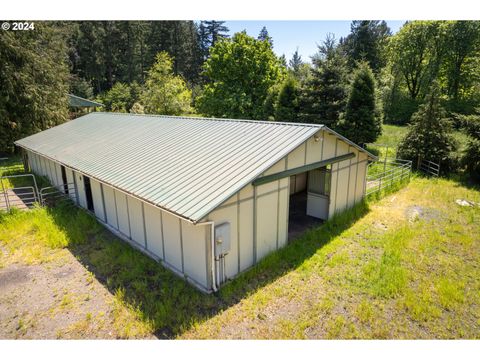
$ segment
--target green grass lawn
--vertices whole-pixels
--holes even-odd
[[[178,338],[480,338],[480,207],[460,207],[453,201],[462,198],[480,203],[480,193],[451,180],[415,178],[407,187],[380,200],[360,205],[299,238],[280,251],[270,255],[255,267],[229,283],[217,295],[203,295],[147,257],[111,235],[84,211],[73,206],[65,205],[51,209],[39,208],[26,212],[16,211],[0,215],[0,260],[0,267],[8,268],[13,263],[59,266],[68,254],[73,254],[109,291],[112,297],[113,331],[125,338],[140,338],[155,334],[160,337]],[[74,295],[69,301],[76,302]]]
[[[382,133],[380,137],[374,143],[383,146],[379,146],[369,145],[368,149],[372,151],[375,155],[379,156],[380,160],[385,158],[385,157],[394,159],[396,156],[397,148],[402,138],[406,135],[408,128],[407,126],[400,126],[396,125],[382,124]],[[461,153],[465,148],[467,144],[468,138],[463,132],[455,130],[453,132],[453,136],[458,144],[458,152]]]

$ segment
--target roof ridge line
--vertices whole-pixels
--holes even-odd
[[[172,115],[150,114],[123,113],[117,112],[113,112],[97,111],[85,115],[98,114],[118,115],[125,116],[154,117],[165,118],[185,119],[194,120],[217,121],[241,122],[246,123],[257,123],[275,125],[283,125],[292,126],[307,127],[322,128],[326,126],[323,124],[302,123],[273,121],[263,120],[244,119],[222,118],[214,117],[180,116]]]

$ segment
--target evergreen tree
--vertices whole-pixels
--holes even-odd
[[[336,128],[340,116],[344,110],[347,96],[346,88],[347,74],[345,62],[335,45],[335,38],[330,34],[319,48],[319,52],[313,57],[314,67],[311,72],[311,76],[301,90],[299,120],[303,122],[324,124],[334,129]]]
[[[375,79],[372,71],[367,63],[360,63],[355,71],[345,111],[344,117],[340,123],[338,128],[341,134],[358,144],[363,144],[375,141],[381,133],[381,117],[377,108]]]
[[[173,73],[173,61],[167,52],[161,52],[157,54],[156,61],[148,73],[145,85],[145,90],[141,97],[144,107],[145,113],[149,113],[167,115],[179,115],[187,113],[191,111],[190,105],[191,101],[191,92],[187,87],[185,82],[180,76]]]
[[[278,96],[280,89],[280,84],[275,84],[268,90],[266,98],[263,105],[263,119],[268,120],[275,120],[275,109]]]
[[[458,115],[461,125],[465,132],[469,137],[466,148],[462,157],[462,163],[465,167],[470,176],[474,179],[478,181],[480,180],[480,114],[473,114],[468,116],[462,115]]]
[[[173,68],[174,72],[183,76],[191,83],[199,82],[201,65],[204,61],[196,24],[192,21],[85,21],[70,24],[72,34],[69,40],[70,56],[73,74],[91,83],[96,94],[109,90],[117,82],[130,83],[135,81],[143,84],[146,71],[153,65],[157,52],[166,51],[174,58]]]
[[[298,75],[301,67],[303,63],[301,56],[298,52],[298,48],[297,48],[293,55],[291,60],[289,62],[289,66],[290,68],[297,77]]]
[[[214,47],[218,40],[225,38],[229,38],[228,37],[229,28],[224,25],[225,21],[217,21],[211,20],[209,21],[202,21],[204,24],[209,41],[209,47]]]
[[[440,91],[437,83],[434,83],[425,101],[413,115],[407,133],[400,143],[398,150],[398,157],[403,159],[412,160],[414,165],[417,165],[420,159],[424,159],[442,164],[443,170],[449,169],[452,165],[452,154],[456,147],[455,141],[451,134],[451,127],[449,122],[445,119],[446,113],[440,104]]]
[[[65,29],[59,25],[54,26],[36,21],[34,31],[0,31],[0,152],[11,152],[15,149],[12,143],[16,140],[62,123],[68,119],[68,107],[67,94],[69,87],[69,75],[67,63],[68,58],[65,37]]]
[[[203,94],[197,99],[197,109],[204,114],[219,117],[225,117],[255,119],[264,119],[264,103],[269,93],[269,89],[277,83],[283,80],[285,70],[267,42],[258,40],[249,36],[244,32],[236,33],[231,39],[219,42],[211,49],[209,58],[204,64],[204,73],[210,82],[204,88]]]
[[[352,21],[351,26],[351,32],[346,38],[341,41],[342,48],[347,55],[350,68],[354,68],[357,61],[367,61],[369,65],[376,74],[378,74],[381,68],[385,66],[386,60],[386,56],[385,51],[388,38],[391,34],[391,32],[385,21]]]
[[[204,21],[201,21],[198,28],[197,38],[201,56],[202,60],[205,61],[208,57],[209,50],[210,46],[210,41],[208,31],[205,25]]]
[[[262,41],[266,41],[271,45],[269,46],[273,47],[273,40],[271,36],[270,36],[266,27],[267,26],[263,26],[257,38],[257,39]]]
[[[296,122],[299,108],[298,107],[298,87],[296,82],[294,78],[288,77],[282,85],[278,97],[275,108],[275,120],[280,121]]]

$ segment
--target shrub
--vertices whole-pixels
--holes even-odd
[[[415,166],[418,165],[419,160],[423,159],[442,164],[441,165],[442,172],[448,172],[453,171],[456,167],[456,161],[453,154],[457,147],[457,145],[451,133],[451,123],[445,118],[446,114],[445,110],[440,106],[438,85],[434,84],[430,93],[426,98],[425,103],[420,106],[418,111],[413,114],[407,133],[400,143],[398,150],[398,157],[403,159],[412,160]]]
[[[465,131],[470,138],[469,140],[461,161],[463,166],[464,166],[471,177],[476,180],[480,180],[480,115],[457,115],[460,125]]]
[[[293,122],[297,121],[298,109],[298,87],[296,82],[294,78],[289,77],[282,85],[277,100],[275,108],[275,120],[280,121],[289,121]]]

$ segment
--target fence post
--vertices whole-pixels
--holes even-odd
[[[9,206],[8,195],[3,185],[3,179],[0,178],[0,182],[2,187],[2,191],[4,195],[5,199],[5,204],[7,212],[9,211]]]

